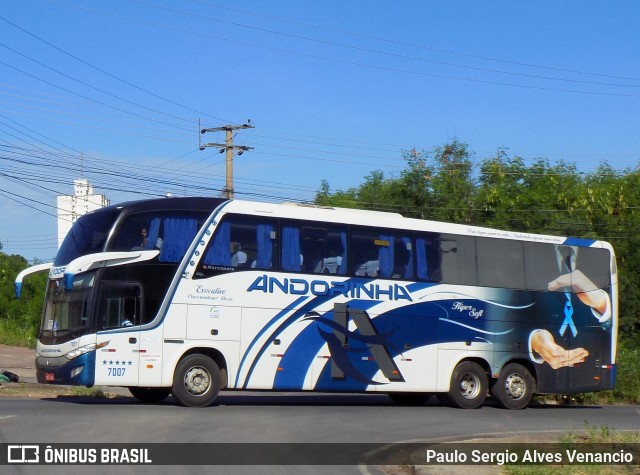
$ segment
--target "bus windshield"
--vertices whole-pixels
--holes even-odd
[[[83,335],[89,332],[89,302],[94,283],[95,272],[76,277],[72,290],[66,290],[62,279],[49,281],[45,301],[45,306],[39,339],[47,344],[63,343]]]
[[[108,234],[119,214],[121,210],[113,208],[105,208],[82,216],[74,223],[71,229],[65,238],[55,258],[54,266],[63,266],[68,264],[73,260],[81,256],[93,253],[102,252],[104,248]]]

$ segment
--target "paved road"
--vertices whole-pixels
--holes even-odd
[[[3,398],[0,405],[0,441],[4,443],[83,443],[163,443],[167,442],[294,443],[388,443],[406,441],[447,441],[506,436],[525,441],[532,437],[553,441],[566,431],[583,431],[586,426],[598,428],[603,427],[616,430],[637,430],[640,426],[640,408],[633,406],[577,407],[542,406],[519,411],[507,411],[488,405],[478,410],[468,411],[439,406],[434,402],[421,406],[402,407],[394,405],[383,395],[333,395],[226,393],[220,397],[219,405],[201,409],[179,407],[170,399],[161,405],[145,405],[132,398],[99,399],[95,398],[17,399]],[[332,471],[327,467],[240,467],[209,467],[206,473],[229,473],[229,468],[233,474],[254,473],[362,473],[357,467],[345,467]],[[96,473],[143,473],[140,466],[130,472],[128,467],[103,467]],[[167,473],[197,473],[194,467],[167,467]],[[36,473],[36,466],[32,468],[13,473]],[[72,466],[63,473],[74,473]]]
[[[508,437],[524,441],[532,439],[556,441],[561,434],[569,431],[578,432],[588,427],[637,431],[640,427],[640,407],[632,406],[577,407],[569,406],[538,406],[519,411],[505,411],[489,404],[477,410],[467,411],[440,406],[435,399],[422,406],[396,406],[384,395],[320,395],[316,394],[223,392],[216,406],[200,409],[179,407],[171,398],[161,405],[145,405],[132,398],[120,396],[114,399],[61,397],[44,399],[0,399],[0,443],[163,443],[167,442],[256,443],[387,443],[407,441],[441,442],[480,438]],[[363,473],[362,467],[341,466],[337,467],[306,466],[266,467],[241,466],[225,467],[155,467],[46,467],[46,473],[82,474],[87,473],[220,473],[238,475],[262,473],[306,474]],[[33,350],[18,350],[0,345],[0,367],[14,371],[27,381],[33,381]],[[42,473],[43,467],[10,467],[0,471],[9,475]],[[482,475],[482,467],[473,467],[474,475]]]

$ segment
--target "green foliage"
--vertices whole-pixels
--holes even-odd
[[[331,192],[329,184],[325,179],[316,197],[316,203],[323,205],[401,212],[404,216],[484,226],[515,231],[599,239],[611,242],[616,252],[618,266],[620,334],[623,339],[640,339],[640,247],[636,242],[640,227],[640,166],[634,170],[615,171],[606,162],[590,173],[579,172],[575,164],[562,161],[551,163],[542,157],[527,163],[520,157],[510,157],[502,148],[496,155],[479,160],[476,168],[466,144],[454,140],[429,152],[412,150],[403,154],[408,166],[397,176],[385,176],[380,170],[368,175],[360,186],[343,191]]]
[[[0,251],[0,343],[22,346],[35,347],[35,339],[40,321],[46,283],[46,273],[42,273],[28,276],[23,284],[21,300],[15,299],[14,286],[15,278],[20,271],[28,267],[28,263],[23,257],[15,255],[6,255]]]
[[[637,473],[637,467],[633,465],[553,465],[504,465],[504,472],[509,475],[571,475],[575,474],[594,475],[608,475],[631,474]],[[558,441],[560,445],[569,447],[574,444],[636,444],[640,442],[640,432],[618,432],[606,426],[597,427],[589,424],[585,421],[585,430],[581,432],[564,434]]]

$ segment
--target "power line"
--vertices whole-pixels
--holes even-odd
[[[41,42],[87,66],[123,83],[140,91],[167,102],[171,104],[176,105],[190,111],[222,121],[229,122],[225,120],[186,106],[165,97],[161,96],[112,74],[107,71],[92,64],[51,43],[1,16],[0,15],[0,20],[4,21],[17,29]]]
[[[297,35],[243,24],[226,20],[222,20],[208,16],[189,12],[165,6],[158,5],[138,0],[129,0],[129,1],[154,8],[226,24],[238,27],[296,39],[319,43],[324,45],[335,46],[368,53],[372,53],[404,59],[448,66],[486,72],[530,78],[556,81],[605,86],[635,88],[639,88],[640,85],[633,85],[601,82],[545,76],[499,70],[435,60],[408,55],[399,53],[395,53],[329,41],[301,35]]]
[[[60,89],[71,94],[75,95],[84,99],[127,114],[150,121],[165,125],[171,126],[171,124],[144,116],[115,106],[109,105],[103,102],[78,93],[64,87],[55,84],[40,77],[36,76],[4,62],[0,61],[1,64],[20,73],[49,85]],[[183,128],[187,131],[189,129]]]
[[[584,95],[618,97],[640,97],[640,94],[631,94],[601,91],[590,91],[520,84],[465,77],[431,73],[387,66],[380,66],[361,62],[346,60],[269,46],[264,44],[255,43],[243,40],[237,40],[207,33],[198,32],[178,27],[163,25],[148,21],[88,8],[76,5],[71,5],[55,0],[49,1],[79,9],[128,21],[151,26],[158,28],[185,33],[257,48],[304,57],[341,64],[356,66],[363,68],[389,72],[452,80],[483,84],[542,91],[559,92]]]
[[[594,72],[571,69],[510,60],[445,49],[432,47],[421,44],[414,43],[364,34],[297,21],[248,11],[212,3],[202,0],[186,0],[194,3],[234,12],[286,23],[329,32],[343,34],[359,38],[383,42],[403,47],[411,47],[431,51],[475,59],[483,60],[505,64],[535,68],[567,73],[586,75],[636,81],[640,81],[640,78],[607,74]]]

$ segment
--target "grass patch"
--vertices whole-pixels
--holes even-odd
[[[107,398],[112,397],[107,393],[100,387],[94,387],[90,388],[81,386],[71,386],[70,388],[69,395],[73,396],[84,397]]]
[[[638,474],[638,465],[631,466],[621,465],[612,466],[607,465],[505,465],[503,469],[505,474],[510,475],[617,475]],[[580,444],[640,444],[640,432],[616,432],[606,426],[596,427],[585,424],[585,431],[578,433],[569,433],[560,438],[559,444],[563,445]]]
[[[42,384],[24,383],[2,383],[0,386],[0,397],[31,398],[81,397],[86,398],[105,398],[110,399],[116,397],[116,395],[105,391],[103,387],[95,387],[91,388],[76,386],[63,386]]]
[[[0,344],[31,348],[36,348],[36,339],[34,335],[36,334],[36,328],[24,320],[8,318],[0,318]]]

